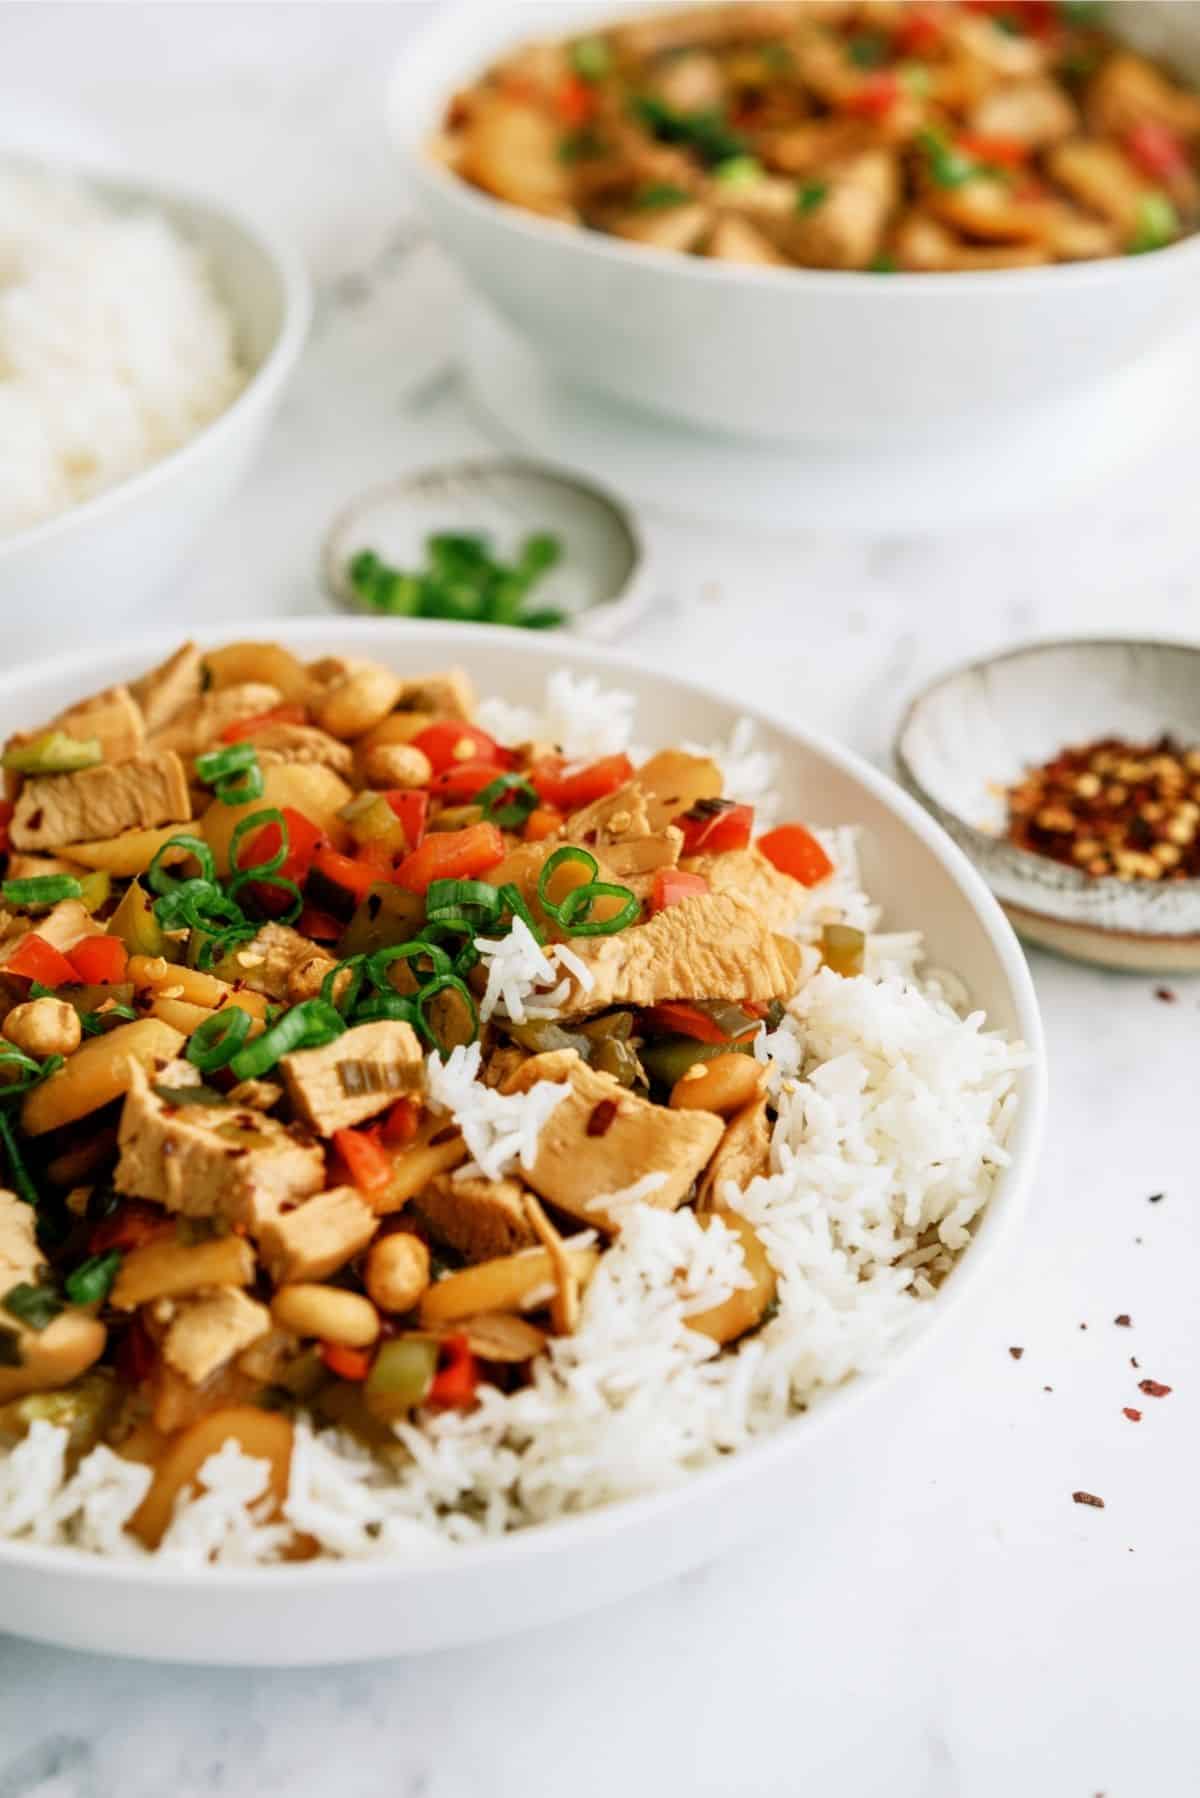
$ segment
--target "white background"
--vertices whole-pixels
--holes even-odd
[[[1154,985],[1036,959],[1052,1054],[1052,1126],[1029,1227],[952,1360],[928,1363],[868,1427],[881,1433],[783,1535],[609,1613],[494,1647],[371,1667],[282,1674],[162,1669],[70,1656],[0,1638],[0,1798],[194,1798],[197,1794],[425,1798],[681,1793],[875,1798],[1174,1798],[1200,1791],[1195,1618],[1200,1591],[1194,1480],[1197,1382],[1196,986],[1173,981],[1174,1004],[1155,998]],[[413,226],[380,127],[385,71],[425,7],[12,5],[0,8],[0,117],[60,138],[114,140],[137,166],[240,201],[293,233],[319,284],[316,331],[263,463],[145,627],[168,620],[321,609],[315,554],[324,522],[356,490],[393,472],[490,443],[453,371],[457,286]],[[1200,582],[1193,458],[1170,451],[1064,516],[931,537],[711,532],[654,514],[645,519],[659,567],[659,604],[626,647],[788,709],[883,761],[903,702],[937,667],[1017,637],[1098,629],[1192,635]],[[103,632],[103,600],[91,595],[79,631]],[[1157,1402],[1135,1390],[1142,1373],[1174,1386]],[[1072,1504],[1076,1487],[1103,1495],[1104,1511]]]

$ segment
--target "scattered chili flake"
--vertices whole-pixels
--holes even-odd
[[[1088,1327],[1087,1322],[1081,1322],[1078,1327],[1080,1331],[1086,1331]]]
[[[1157,1398],[1165,1397],[1171,1393],[1171,1387],[1149,1378],[1139,1381],[1139,1390],[1148,1395]]]
[[[1177,995],[1172,989],[1165,987],[1157,987],[1154,994],[1156,999],[1164,1003],[1175,1003],[1177,1000]]]
[[[1149,1195],[1148,1202],[1152,1204],[1156,1204],[1161,1202],[1166,1195],[1161,1192]]]
[[[1023,1347],[1017,1346],[1010,1346],[1008,1351],[1011,1357],[1015,1360],[1020,1360],[1023,1355],[1024,1351]]]
[[[1142,1412],[1138,1409],[1128,1406],[1123,1408],[1123,1415],[1131,1421],[1138,1422],[1142,1420]]]
[[[1132,1327],[1132,1320],[1130,1314],[1120,1314],[1115,1317],[1114,1321],[1115,1325],[1123,1327]]]
[[[1072,1493],[1073,1503],[1089,1506],[1096,1508],[1105,1508],[1105,1501],[1098,1496],[1081,1490]]]
[[[1200,876],[1200,747],[1184,746],[1166,733],[1152,742],[1139,744],[1112,737],[1065,748],[1045,764],[1028,770],[1022,780],[1008,789],[1008,839],[1025,850],[1051,858],[1093,876],[1132,880],[1178,880]],[[1158,988],[1156,996],[1169,1002],[1176,997],[1168,988]]]
[[[1130,1364],[1132,1368],[1140,1370],[1140,1364],[1136,1357],[1130,1356]]]
[[[1043,1391],[1048,1393],[1052,1393],[1054,1389],[1051,1385],[1046,1385],[1043,1387]]]
[[[616,1117],[618,1108],[617,1103],[609,1098],[598,1102],[589,1116],[586,1127],[587,1137],[601,1137],[605,1135]]]

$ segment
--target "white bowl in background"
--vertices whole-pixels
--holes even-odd
[[[679,679],[635,666],[574,640],[488,627],[337,618],[238,623],[239,636],[278,638],[307,658],[349,650],[415,673],[458,662],[484,691],[536,705],[549,672],[561,665],[631,691],[638,702],[641,729],[663,744],[724,736],[741,714],[756,718],[765,747],[778,754],[784,808],[817,824],[860,823],[864,879],[897,928],[925,927],[936,962],[960,973],[994,1025],[1025,1041],[1033,1054],[1019,1081],[1021,1103],[1010,1152],[970,1248],[928,1307],[916,1336],[877,1373],[858,1376],[770,1436],[666,1492],[454,1551],[438,1562],[303,1565],[188,1571],[0,1541],[0,1615],[8,1632],[71,1647],[169,1660],[229,1664],[315,1664],[423,1651],[505,1635],[616,1600],[712,1558],[736,1542],[781,1524],[811,1534],[815,1553],[843,1510],[845,1495],[880,1451],[897,1410],[897,1375],[952,1323],[969,1328],[971,1295],[998,1270],[999,1251],[1023,1212],[1038,1152],[1045,1111],[1044,1047],[1037,1004],[1025,959],[996,902],[963,855],[917,804],[877,770],[826,739]],[[86,692],[142,671],[175,644],[161,639],[100,654],[70,655],[0,675],[0,732],[34,725]],[[812,1496],[820,1481],[838,1493],[824,1515]]]
[[[78,639],[81,618],[120,620],[162,585],[213,516],[238,488],[256,452],[305,341],[311,314],[310,284],[302,263],[289,247],[223,206],[126,176],[47,162],[46,168],[75,176],[119,204],[145,203],[161,213],[205,254],[216,290],[233,317],[236,346],[249,378],[233,403],[185,444],[139,472],[71,508],[17,533],[0,536],[0,650],[19,656]]]
[[[1115,375],[1193,321],[1200,273],[1200,235],[1153,254],[1039,269],[918,275],[743,267],[641,246],[541,217],[488,197],[437,162],[427,150],[450,95],[482,71],[498,53],[527,38],[551,38],[609,23],[623,12],[650,10],[643,0],[461,0],[405,46],[393,78],[388,112],[393,136],[433,234],[483,296],[560,372],[610,397],[710,429],[760,439],[837,441],[871,447],[995,431],[1018,437],[1031,411],[1053,415],[1082,390]],[[1200,7],[1195,0],[1126,0],[1108,19],[1119,35],[1147,38],[1200,78]]]

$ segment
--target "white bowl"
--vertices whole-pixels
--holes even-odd
[[[847,1438],[846,1480],[854,1480],[888,1426],[883,1396],[895,1393],[897,1373],[953,1319],[969,1328],[970,1296],[996,1267],[999,1249],[1023,1211],[1042,1131],[1045,1101],[1042,1029],[1028,968],[1000,908],[964,857],[912,799],[857,757],[810,732],[753,711],[767,746],[781,757],[780,787],[787,809],[820,824],[853,821],[863,825],[863,876],[896,927],[928,927],[936,961],[961,973],[994,1025],[1025,1040],[1032,1052],[1010,1155],[971,1246],[928,1308],[915,1342],[874,1375],[858,1377],[765,1440],[667,1492],[455,1552],[436,1564],[309,1565],[193,1573],[0,1542],[0,1617],[9,1632],[72,1647],[174,1660],[229,1664],[312,1664],[427,1650],[503,1635],[617,1599],[715,1556],[725,1547],[783,1519],[803,1529],[814,1472],[828,1469],[840,1433]],[[635,694],[643,727],[663,742],[716,738],[748,710],[681,680],[639,668],[576,641],[482,627],[335,618],[282,624],[277,619],[238,624],[243,637],[278,637],[307,657],[351,649],[413,672],[458,661],[486,691],[537,704],[548,672],[558,666],[590,672]],[[159,639],[101,657],[73,655],[0,676],[0,732],[39,720],[95,686],[137,673],[174,645]]]
[[[1115,375],[1194,319],[1200,264],[1200,236],[1154,254],[1044,269],[894,276],[814,270],[741,267],[652,249],[542,218],[492,199],[441,166],[427,151],[447,99],[504,48],[527,38],[550,38],[610,21],[622,11],[647,9],[628,0],[464,0],[406,46],[393,77],[389,111],[392,132],[433,233],[482,294],[561,372],[620,401],[716,430],[764,439],[840,441],[878,446],[987,431],[1019,433],[1033,412],[1055,417],[1082,390]],[[1150,36],[1200,76],[1200,10],[1192,0],[1129,0],[1112,12],[1111,25],[1125,36]]]
[[[117,203],[147,203],[160,211],[207,256],[215,286],[233,317],[237,347],[250,378],[232,405],[188,442],[139,473],[38,525],[0,538],[0,650],[21,654],[77,639],[80,617],[122,619],[163,584],[209,521],[240,485],[303,346],[311,314],[310,285],[302,264],[287,246],[224,207],[137,180],[70,169]]]

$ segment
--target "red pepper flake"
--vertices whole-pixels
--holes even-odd
[[[1165,1194],[1160,1192],[1150,1195],[1149,1194],[1148,1202],[1152,1204],[1156,1204],[1161,1202],[1165,1196]]]
[[[1148,1395],[1157,1398],[1165,1397],[1171,1393],[1172,1388],[1153,1379],[1147,1378],[1139,1381],[1139,1390]]]
[[[1088,1327],[1087,1322],[1081,1322],[1078,1327],[1080,1331],[1086,1331]]]
[[[1010,1346],[1008,1351],[1010,1355],[1014,1360],[1018,1361],[1022,1358],[1024,1351],[1023,1347],[1017,1346]]]
[[[615,1100],[606,1099],[597,1103],[590,1115],[586,1127],[586,1136],[591,1137],[604,1137],[616,1117],[618,1108]]]
[[[1130,1314],[1119,1314],[1114,1319],[1115,1325],[1122,1327],[1132,1327],[1132,1320]]]
[[[1154,995],[1157,1000],[1164,1003],[1175,1003],[1178,996],[1175,991],[1169,988],[1161,986],[1155,989]]]
[[[1105,1508],[1105,1501],[1098,1496],[1079,1489],[1072,1494],[1072,1499],[1076,1504],[1089,1506],[1095,1508]]]
[[[1132,1422],[1139,1422],[1142,1418],[1142,1411],[1129,1406],[1123,1408],[1123,1415]]]
[[[1130,1356],[1130,1364],[1132,1368],[1139,1369],[1140,1365],[1136,1357]]]
[[[1048,1393],[1052,1393],[1054,1389],[1051,1385],[1046,1385],[1043,1387],[1043,1391]]]

